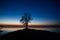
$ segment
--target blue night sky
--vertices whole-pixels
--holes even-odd
[[[31,13],[33,20],[32,19],[31,24],[59,24],[60,20],[59,16],[60,18],[60,16],[59,12],[60,13],[59,11],[60,9],[59,10],[60,6],[59,8],[60,4],[59,1],[53,0],[48,0],[50,1],[46,0],[0,0],[0,24],[20,24],[19,20],[21,19],[21,16],[23,16],[23,13]]]

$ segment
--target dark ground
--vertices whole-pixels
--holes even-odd
[[[46,31],[39,30],[27,29],[23,29],[25,30],[20,30],[13,32],[7,34],[0,37],[0,40],[4,40],[2,39],[7,40],[16,40],[14,39],[19,40],[17,39],[22,40],[24,40],[22,39],[27,40],[60,40],[60,34],[58,34]]]

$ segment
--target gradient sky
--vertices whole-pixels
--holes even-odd
[[[60,17],[59,19],[60,15],[60,10],[59,12],[60,8],[60,6],[59,8],[60,4],[59,1],[53,0],[48,0],[50,1],[46,0],[0,0],[0,24],[20,24],[19,20],[21,19],[21,16],[23,16],[23,13],[31,13],[33,20],[32,19],[31,24],[59,24],[60,22]]]

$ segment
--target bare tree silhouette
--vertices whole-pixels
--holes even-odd
[[[29,13],[24,13],[24,14],[21,19],[20,22],[22,22],[25,26],[27,30],[28,28],[28,24],[32,19],[31,18],[31,14]]]

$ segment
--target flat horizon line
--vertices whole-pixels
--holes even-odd
[[[60,27],[60,25],[41,25],[37,24],[39,25],[28,25],[28,27]],[[0,27],[25,27],[25,25],[17,25],[13,24],[15,25],[11,24],[0,24]]]
[[[60,25],[58,24],[28,24],[30,26],[31,25],[35,26],[33,25],[38,25],[36,26],[41,25]],[[1,25],[19,25],[23,26],[23,24],[0,24]]]

